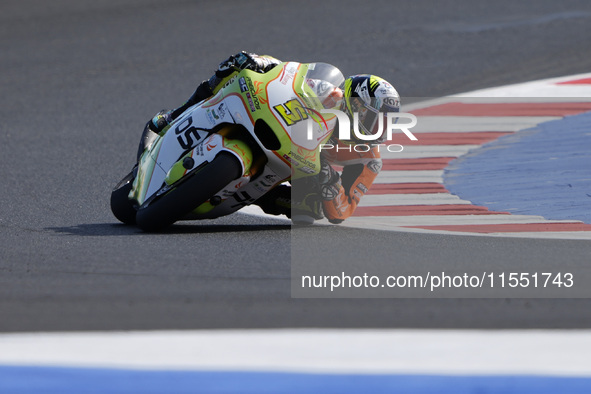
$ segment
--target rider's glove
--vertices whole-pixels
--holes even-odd
[[[223,79],[231,75],[232,73],[246,69],[256,72],[263,73],[268,71],[278,64],[279,60],[266,56],[261,56],[243,51],[235,55],[231,56],[220,64],[214,74],[207,82],[209,90],[213,92]]]
[[[221,63],[216,71],[216,77],[222,79],[230,75],[234,72],[246,69],[259,72],[264,70],[267,65],[264,58],[259,57],[258,55],[243,51],[235,55],[231,56],[226,60]]]
[[[326,161],[322,161],[320,172],[318,176],[318,182],[320,186],[320,194],[323,200],[328,201],[332,200],[339,194],[341,187],[341,182],[339,173]]]

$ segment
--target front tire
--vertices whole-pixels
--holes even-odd
[[[133,184],[134,176],[134,171],[132,171],[119,182],[112,191],[110,203],[112,212],[118,220],[126,224],[136,224],[136,210],[132,203],[129,199],[128,196]]]
[[[209,199],[232,181],[240,177],[242,173],[242,167],[238,158],[228,152],[220,152],[215,159],[167,194],[159,197],[148,205],[138,210],[136,216],[137,225],[143,230],[149,232],[159,231],[181,219]]]

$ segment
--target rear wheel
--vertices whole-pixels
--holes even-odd
[[[212,161],[174,189],[166,194],[162,195],[145,207],[140,208],[137,212],[136,219],[138,226],[145,231],[152,232],[161,230],[179,220],[205,202],[232,181],[240,177],[242,173],[242,167],[238,158],[228,152],[221,152]]]
[[[134,178],[134,171],[132,171],[119,182],[112,191],[110,203],[112,212],[117,219],[126,224],[136,224],[136,210],[132,203],[128,197],[129,193],[131,190]]]

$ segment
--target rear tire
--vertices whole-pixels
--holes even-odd
[[[159,231],[181,219],[209,199],[232,181],[240,177],[242,173],[242,167],[238,158],[228,152],[221,152],[208,164],[170,192],[159,197],[147,206],[137,211],[136,220],[139,227],[146,232],[154,232]]]
[[[132,171],[119,182],[112,191],[110,203],[112,212],[118,220],[126,224],[136,224],[136,210],[132,203],[128,197],[129,193],[131,190],[134,178],[134,171]]]

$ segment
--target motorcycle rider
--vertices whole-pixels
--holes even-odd
[[[357,152],[351,145],[366,142],[359,140],[353,132],[351,140],[338,140],[336,130],[327,145],[334,148],[321,151],[321,169],[313,184],[308,183],[303,186],[295,186],[279,185],[254,202],[267,213],[277,215],[283,214],[291,218],[295,223],[308,224],[325,216],[332,224],[338,224],[352,215],[364,194],[366,194],[383,166],[378,148],[374,146],[365,152]],[[375,134],[378,127],[378,118],[386,113],[399,111],[399,96],[393,86],[383,79],[373,75],[364,74],[347,77],[340,87],[334,89],[339,91],[335,96],[340,97],[339,107],[353,120],[356,112],[359,118],[359,132],[366,135]],[[186,103],[176,109],[160,111],[146,124],[138,150],[138,158],[157,136],[162,131],[188,108],[213,95],[221,88],[221,82],[233,74],[245,69],[261,73],[268,72],[281,62],[271,56],[262,56],[242,51],[222,62],[212,77],[200,84]],[[334,169],[333,165],[343,166],[341,174]],[[373,142],[377,144],[383,141],[377,140]]]

